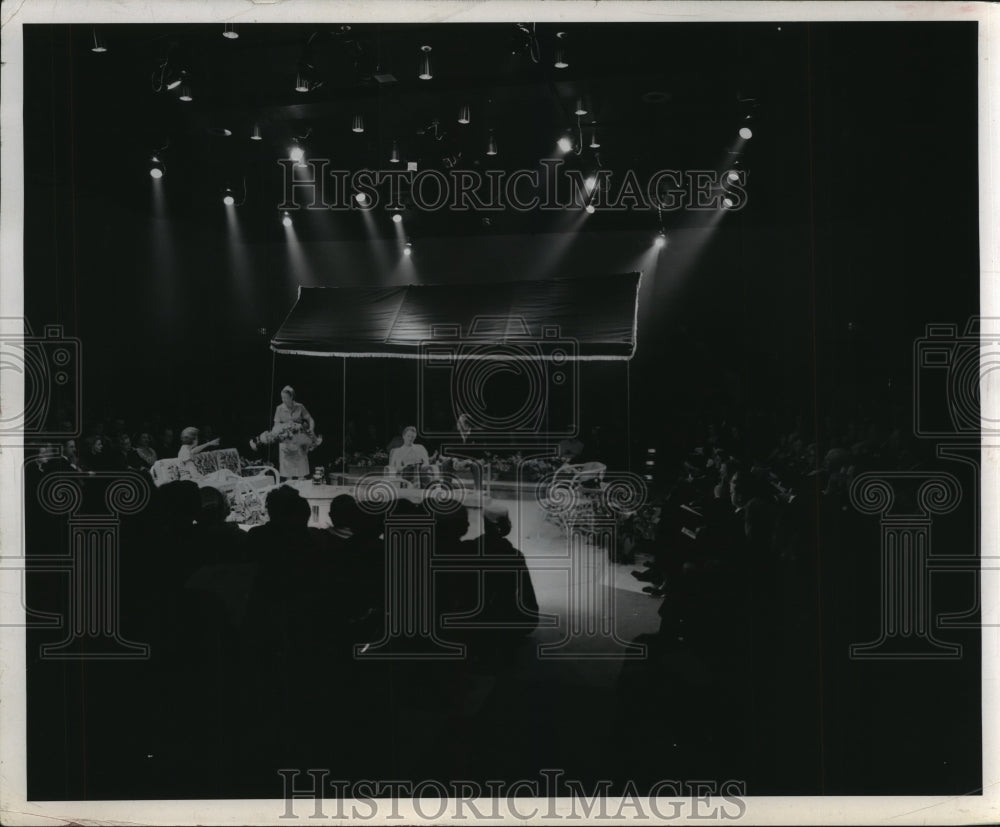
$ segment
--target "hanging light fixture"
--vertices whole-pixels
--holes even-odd
[[[589,146],[592,149],[596,149],[601,147],[598,137],[597,129],[595,128],[592,133],[591,140]]]
[[[289,228],[292,226],[292,219],[288,211],[283,212],[282,223],[284,227]]]
[[[463,124],[469,124],[471,120],[471,116],[470,105],[461,105],[458,116],[458,123]]]
[[[250,136],[250,140],[257,141],[261,141],[262,137],[260,128],[258,124],[254,124],[251,135]]]
[[[352,132],[357,133],[362,133],[365,131],[364,126],[363,116],[359,114],[353,117],[352,128]]]
[[[158,156],[154,154],[150,160],[150,166],[149,173],[152,178],[157,179],[162,178],[165,172],[165,168],[162,162]]]
[[[191,102],[193,98],[191,87],[189,83],[185,83],[181,86],[181,90],[179,96],[179,100],[186,102]]]
[[[560,69],[568,68],[569,64],[567,59],[565,46],[566,32],[557,32],[557,47],[555,52],[554,67]]]
[[[573,113],[578,116],[582,116],[588,114],[588,109],[586,104],[582,96],[577,98],[576,107]]]
[[[402,212],[397,211],[392,214],[392,219],[394,223],[401,223],[403,220]]]
[[[224,24],[224,30],[222,34],[224,38],[231,39],[237,39],[239,35],[235,28],[235,25],[227,23],[228,24]]]
[[[233,206],[235,203],[235,198],[232,188],[226,187],[223,192],[222,201],[224,205],[229,206]]]
[[[409,256],[412,254],[412,242],[406,242],[403,251],[404,255]]]
[[[169,69],[165,62],[163,65],[163,75],[165,79],[165,88],[168,90],[172,90],[178,87],[185,80],[187,73],[183,69],[179,72],[175,72]]]
[[[498,152],[497,142],[492,129],[490,131],[486,153],[486,155],[491,156],[496,156]]]
[[[430,52],[432,51],[432,47],[428,45],[420,46],[422,54],[420,62],[420,70],[418,76],[420,80],[429,80],[433,77],[430,60]]]
[[[103,39],[99,34],[96,27],[93,29],[92,44],[90,48],[93,53],[103,53],[107,52],[107,49]]]
[[[306,66],[299,69],[297,73],[295,85],[295,91],[302,93],[306,93],[313,89],[315,85],[311,77],[310,72],[311,67]]]
[[[400,159],[397,142],[393,140],[392,147],[390,157],[389,159],[390,163],[396,164],[400,163]]]

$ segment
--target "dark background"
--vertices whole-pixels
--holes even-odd
[[[643,270],[637,354],[630,364],[582,366],[584,430],[600,424],[618,440],[608,450],[622,466],[653,445],[672,457],[689,448],[707,418],[753,418],[761,447],[799,416],[809,423],[875,409],[908,428],[917,391],[912,382],[913,344],[931,321],[962,324],[978,311],[977,26],[963,23],[567,25],[571,67],[561,73],[550,65],[556,26],[538,26],[541,60],[510,54],[514,25],[466,26],[279,26],[241,27],[239,41],[224,41],[219,26],[102,26],[109,52],[93,54],[91,26],[25,26],[25,308],[34,329],[57,323],[82,342],[83,421],[119,416],[134,424],[158,416],[175,427],[211,422],[231,446],[268,426],[280,386],[293,383],[327,435],[342,430],[342,361],[272,356],[267,343],[295,300],[297,286],[558,278]],[[412,261],[403,264],[388,215],[324,213],[296,216],[297,244],[290,244],[280,223],[280,159],[293,136],[310,133],[310,153],[346,168],[383,168],[393,139],[424,168],[441,166],[442,149],[418,131],[437,116],[466,165],[529,169],[551,151],[581,89],[590,96],[602,142],[600,162],[611,170],[724,169],[743,111],[736,97],[755,97],[754,134],[739,157],[749,174],[747,206],[729,214],[678,212],[662,216],[671,243],[658,252],[650,247],[661,220],[648,210],[589,217],[575,233],[564,232],[574,216],[502,213],[485,226],[480,215],[408,213],[404,227],[415,247]],[[900,685],[934,683],[936,695],[910,709],[913,733],[900,742],[904,720],[885,725],[874,759],[806,759],[809,777],[794,791],[887,792],[966,792],[979,786],[977,643],[970,638],[962,671],[938,684],[916,664]],[[376,418],[382,436],[413,412],[416,368],[404,362],[359,360],[348,364],[347,419]],[[849,671],[838,676],[824,730],[864,739],[878,728],[877,697],[892,708],[895,696],[872,677]],[[195,98],[189,105],[151,87],[150,78],[169,51],[172,66],[188,66]],[[944,770],[931,758],[918,772],[906,760],[946,731],[969,747]],[[74,797],[81,791],[48,764],[28,777],[43,796]],[[315,33],[308,52],[325,84],[307,97],[291,89],[304,44]],[[153,199],[148,156],[166,144],[161,205]],[[433,42],[434,80],[416,80],[418,45]],[[237,192],[235,239],[218,195],[227,184]],[[453,115],[462,100],[473,106],[473,123],[459,131]],[[389,89],[371,80],[373,62],[400,79]],[[348,128],[353,112],[365,112],[367,133],[356,137]],[[489,125],[501,146],[496,159],[483,156]],[[827,620],[855,611],[849,594]],[[590,169],[597,159],[586,149],[574,163]],[[246,140],[254,122],[261,124],[265,141]],[[922,726],[939,733],[921,741]]]

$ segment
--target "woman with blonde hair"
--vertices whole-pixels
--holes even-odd
[[[189,460],[196,454],[207,449],[218,446],[220,440],[217,438],[198,445],[199,432],[198,428],[192,427],[187,427],[182,430],[180,436],[181,446],[177,454],[178,459],[185,460]]]

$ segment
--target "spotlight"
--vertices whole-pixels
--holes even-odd
[[[355,193],[355,199],[358,204],[362,206],[367,206],[370,202],[370,198],[366,193],[362,192]]]
[[[363,116],[359,114],[354,116],[352,126],[352,132],[359,133],[364,133],[364,125]]]
[[[311,88],[311,81],[300,72],[297,75],[294,90],[301,93],[309,92]]]
[[[559,149],[563,152],[570,152],[573,148],[573,143],[572,139],[568,136],[563,136],[558,139],[557,144]]]
[[[469,105],[464,105],[460,107],[458,118],[458,123],[463,124],[469,124],[471,120],[471,114]]]
[[[235,24],[224,24],[224,30],[222,36],[228,39],[237,39],[239,35],[235,28]]]
[[[729,209],[733,207],[735,202],[731,197],[727,195],[722,198],[722,204],[724,208]]]
[[[410,242],[406,242],[403,251],[404,255],[408,256],[412,255],[412,245]]]
[[[751,128],[744,126],[739,129],[739,135],[741,139],[747,140],[751,139],[753,134]]]
[[[93,42],[90,48],[93,53],[103,53],[107,52],[107,49],[103,39],[99,34],[95,27],[93,30]]]
[[[554,67],[560,69],[568,68],[569,64],[565,52],[565,48],[561,45],[556,48],[555,54]],[[559,42],[564,42],[566,38],[566,32],[557,32],[556,36]]]
[[[430,52],[432,51],[432,47],[428,45],[423,45],[421,48],[422,54],[420,62],[420,71],[418,77],[422,80],[429,80],[433,77],[430,60]]]
[[[231,206],[235,204],[235,198],[233,192],[230,188],[226,188],[223,193],[223,199],[222,197],[223,204],[227,206]]]
[[[393,140],[392,147],[390,157],[389,159],[390,163],[396,164],[400,163],[400,159],[397,142]]]
[[[400,223],[403,221],[403,217],[401,213],[397,211],[392,214],[392,219],[394,223]]]
[[[596,127],[592,133],[592,137],[589,146],[591,149],[595,149],[600,148],[601,145],[599,141],[597,132]]]
[[[250,140],[257,141],[261,141],[262,139],[261,131],[259,125],[255,124],[251,133]]]
[[[166,89],[172,90],[178,87],[182,82],[182,77],[184,73],[179,74],[171,76],[170,80],[167,81],[166,85]]]
[[[588,114],[588,110],[584,101],[582,97],[578,97],[574,114],[578,116],[582,116]]]
[[[284,227],[288,228],[292,226],[292,219],[289,213],[285,211],[282,218],[282,223]]]
[[[298,145],[291,147],[289,154],[289,158],[293,161],[299,163],[303,162],[304,156],[304,151],[302,147]]]
[[[189,84],[186,83],[182,85],[181,90],[179,97],[179,100],[186,102],[189,102],[193,100],[191,89]]]
[[[491,129],[487,145],[486,155],[491,156],[496,156],[498,153],[497,141],[496,140],[492,130]]]
[[[593,204],[589,203],[585,206],[585,211],[589,214],[594,214],[595,212],[595,208]]]
[[[667,242],[667,238],[665,233],[661,231],[658,235],[654,241],[654,245],[659,248],[661,248],[665,246]]]
[[[738,182],[740,177],[739,170],[736,168],[728,170],[727,177],[728,181],[733,182]]]
[[[597,183],[597,179],[595,175],[589,175],[585,180],[585,186],[588,191],[592,191]]]
[[[150,176],[155,179],[159,179],[163,177],[164,173],[164,168],[162,163],[158,157],[155,155],[151,157],[151,164],[149,172]]]

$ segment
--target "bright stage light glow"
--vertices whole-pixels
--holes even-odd
[[[285,212],[283,215],[282,222],[283,226],[288,227],[292,227],[292,220],[288,212]]]
[[[741,139],[747,140],[751,139],[753,134],[751,129],[748,127],[742,127],[739,131],[739,135]]]
[[[659,248],[661,248],[665,246],[667,242],[667,239],[665,234],[661,232],[654,241],[654,245]]]
[[[235,204],[235,198],[230,194],[226,194],[223,198],[223,203],[227,206],[231,206]]]
[[[402,214],[398,212],[395,212],[392,217],[393,222],[398,223],[402,222],[403,218]]]
[[[155,179],[159,179],[163,177],[163,172],[161,168],[155,166],[151,168],[149,173],[151,177]]]
[[[403,251],[404,255],[409,256],[412,254],[412,244],[409,242],[407,242],[404,247]]]
[[[559,149],[563,152],[570,152],[573,148],[573,143],[571,139],[567,136],[563,136],[558,139],[557,144]]]
[[[289,156],[292,161],[299,162],[303,161],[304,155],[304,150],[299,146],[295,146],[289,151]]]
[[[595,212],[595,208],[593,204],[587,204],[585,208],[585,211],[589,214],[594,214]]]
[[[728,196],[724,196],[722,200],[723,206],[727,209],[734,207],[734,202],[732,198]]]
[[[370,201],[369,197],[366,193],[362,192],[355,193],[355,199],[358,204],[362,206],[366,206]]]

